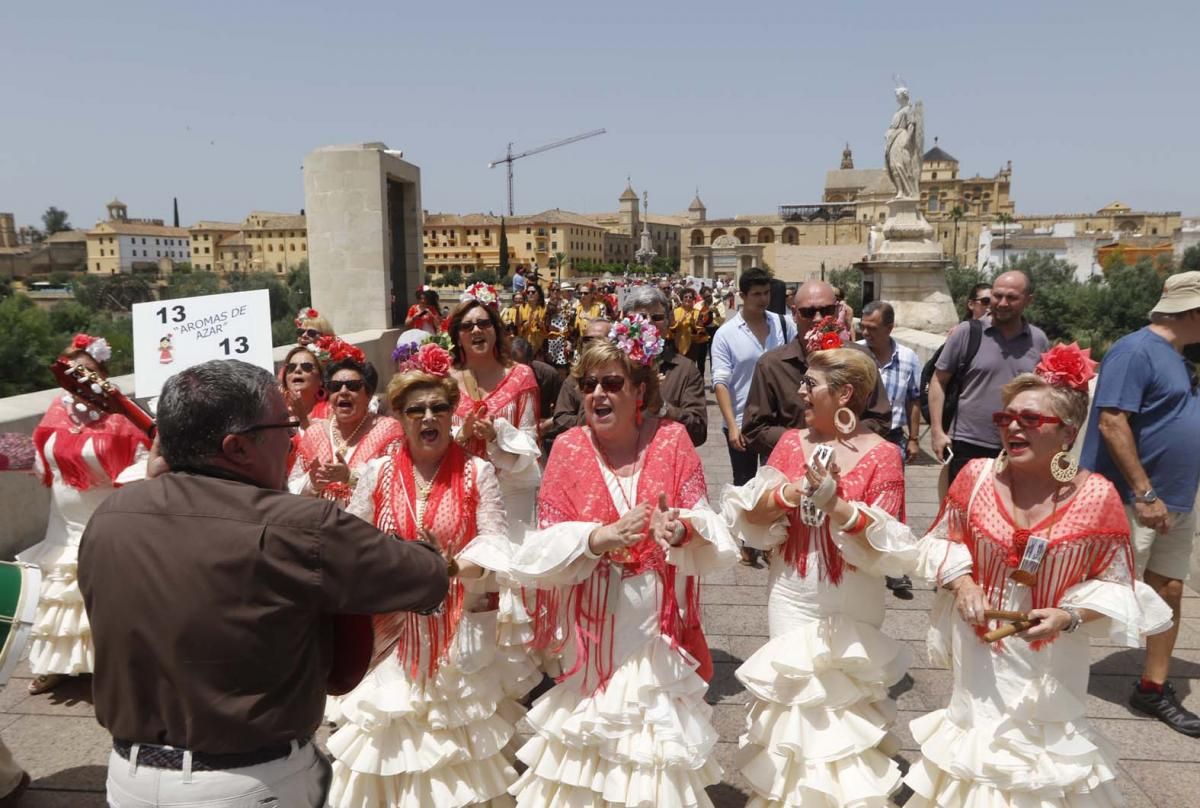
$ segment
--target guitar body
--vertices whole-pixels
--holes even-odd
[[[370,615],[331,615],[333,626],[333,663],[325,686],[329,695],[343,695],[355,688],[369,670],[376,655],[375,634]],[[103,412],[123,415],[153,438],[157,430],[154,419],[126,396],[112,383],[84,367],[59,358],[51,366],[50,370],[63,389]]]

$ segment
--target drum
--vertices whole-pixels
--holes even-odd
[[[41,572],[37,566],[10,562],[0,562],[0,685],[5,685],[16,667],[27,644],[33,625],[40,592]]]

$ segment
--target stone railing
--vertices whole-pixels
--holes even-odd
[[[10,558],[17,552],[37,542],[44,536],[49,512],[49,493],[32,474],[17,472],[0,472],[0,544],[0,559]],[[61,391],[54,389],[0,399],[0,432],[18,432],[30,435],[48,407]],[[379,371],[381,392],[391,374],[391,353],[400,330],[374,330],[342,335],[344,339],[359,346]],[[134,377],[130,375],[111,379],[124,391],[134,391]],[[277,365],[282,362],[291,346],[274,349],[274,359]],[[145,400],[137,399],[141,405]]]

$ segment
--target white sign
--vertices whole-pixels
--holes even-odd
[[[165,380],[180,371],[212,359],[238,359],[274,372],[269,292],[264,289],[240,292],[156,301],[134,304],[132,313],[135,379],[137,397],[158,396]]]

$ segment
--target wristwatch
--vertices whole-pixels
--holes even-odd
[[[663,418],[667,417],[668,411],[668,403],[664,400],[661,405],[659,409],[657,414],[659,418]]]
[[[1138,502],[1144,504],[1152,504],[1160,499],[1152,487],[1143,492],[1143,493],[1134,495],[1134,499]]]

